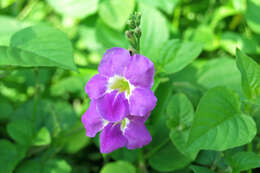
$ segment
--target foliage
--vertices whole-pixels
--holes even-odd
[[[178,173],[223,173],[256,172],[260,165],[260,57],[260,0],[97,0],[0,0],[0,144],[0,173],[80,173],[100,172],[105,173],[147,173],[169,172]],[[88,107],[89,99],[84,90],[85,85],[90,78],[97,73],[97,67],[106,49],[114,47],[130,48],[130,44],[124,34],[127,29],[127,19],[136,11],[141,12],[141,28],[140,53],[152,60],[156,68],[153,90],[158,99],[157,105],[146,124],[153,138],[150,144],[141,149],[133,150],[121,149],[105,155],[100,154],[98,137],[91,139],[85,135],[85,130],[81,122],[81,117]]]

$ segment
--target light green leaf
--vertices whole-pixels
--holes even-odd
[[[242,83],[242,87],[244,92],[249,99],[255,99],[260,93],[260,65],[259,65],[252,59],[240,51],[238,49],[236,54],[237,60],[237,66],[241,73]]]
[[[7,131],[10,136],[15,141],[19,144],[29,147],[31,145],[33,137],[33,129],[31,121],[27,120],[18,120],[16,121],[10,122],[7,126]]]
[[[211,89],[202,97],[197,109],[190,133],[188,143],[189,146],[200,149],[216,150],[220,151],[239,146],[246,144],[252,141],[256,133],[256,126],[254,120],[248,115],[243,114],[240,109],[240,101],[238,96],[230,89],[223,87],[216,87]]]
[[[181,153],[192,160],[194,160],[198,152],[198,150],[187,146],[188,138],[190,129],[194,116],[194,112],[192,103],[189,100],[184,94],[179,93],[179,94],[174,95],[170,100],[167,107],[166,112],[166,113],[168,117],[168,125],[171,129],[170,136],[170,138],[172,142]]]
[[[247,4],[246,15],[247,22],[250,28],[255,32],[259,34],[260,32],[260,12],[259,14],[260,6],[260,1],[258,0],[247,0]]]
[[[54,9],[54,10],[63,15],[77,18],[83,18],[96,12],[97,11],[98,1],[100,0],[47,0],[47,1]]]
[[[134,166],[130,163],[125,161],[116,161],[118,162],[109,163],[104,166],[101,170],[100,173],[136,173],[136,170]]]
[[[245,152],[241,151],[243,152],[238,152],[231,156],[227,159],[232,168],[233,172],[235,172],[246,171],[246,170],[260,167],[260,155],[257,154],[252,152]]]
[[[158,61],[158,53],[159,49],[163,44],[163,43],[167,41],[169,37],[169,32],[166,19],[159,11],[151,7],[141,4],[141,6],[140,10],[142,14],[141,24],[142,34],[140,42],[140,50],[142,55],[146,56],[155,62]]]
[[[51,137],[49,132],[47,128],[45,127],[43,127],[37,132],[36,137],[33,142],[34,147],[35,146],[38,146],[47,145],[51,143]]]
[[[160,61],[160,65],[163,71],[166,73],[170,74],[175,73],[181,70],[199,56],[199,55],[202,50],[202,45],[198,43],[192,42],[184,42],[182,43],[178,40],[170,40],[163,45],[159,55],[158,58]]]
[[[0,164],[1,166],[0,173],[12,173],[15,167],[18,163],[24,156],[23,154],[19,153],[19,152],[16,146],[7,140],[0,140]]]
[[[130,15],[133,11],[135,6],[135,0],[104,0],[100,3],[98,12],[100,17],[107,25],[116,30],[117,30],[121,31],[124,27]]]
[[[2,46],[0,48],[0,66],[9,66],[32,67],[60,67],[66,69],[75,70],[76,72],[77,69],[73,61],[73,53],[72,46],[66,35],[58,30],[48,26],[39,25],[32,27],[26,28],[14,34],[11,39],[10,47]]]
[[[199,166],[191,165],[189,168],[195,173],[215,173],[215,172],[207,168]]]
[[[113,29],[106,25],[103,21],[99,20],[97,22],[96,28],[96,32],[97,40],[104,45],[104,47],[108,49],[108,48],[117,47],[128,48],[128,44],[127,40],[124,35],[124,34]]]

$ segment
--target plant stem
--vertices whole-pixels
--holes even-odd
[[[33,129],[33,134],[36,135],[36,129],[35,125],[37,108],[38,103],[39,89],[38,74],[38,69],[36,69],[34,70],[35,78],[35,88],[34,101],[33,106],[32,119],[33,127],[32,125]]]
[[[142,150],[140,150],[139,153],[139,166],[141,173],[148,173],[148,171],[146,167],[144,156]]]

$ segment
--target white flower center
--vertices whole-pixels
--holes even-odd
[[[107,88],[107,93],[109,93],[115,90],[116,90],[120,93],[124,92],[125,93],[125,97],[128,99],[132,92],[135,87],[125,78],[122,76],[116,75],[114,76],[109,78]]]

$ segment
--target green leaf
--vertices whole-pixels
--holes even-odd
[[[58,30],[48,26],[38,25],[39,26],[30,27],[19,31],[12,36],[10,45],[9,47],[5,46],[0,46],[0,66],[9,66],[32,67],[58,67],[72,70],[76,71],[77,69],[73,61],[73,53],[72,46],[70,42],[65,34]]]
[[[245,14],[247,21],[247,22],[250,28],[255,32],[259,34],[260,32],[260,12],[259,14],[260,6],[260,1],[258,0],[247,0],[247,4],[246,15]]]
[[[194,114],[193,106],[192,105],[188,98],[183,94],[182,93],[178,93],[171,97],[166,110],[166,113],[168,117],[168,126],[173,129],[179,129],[180,131],[187,128],[191,126],[193,120]]]
[[[206,87],[204,88],[208,89],[219,86],[226,86],[233,89],[241,94],[242,93],[242,89],[240,85],[241,81],[241,78],[239,70],[237,68],[236,63],[234,59],[230,57],[219,57],[208,61],[201,67],[199,73],[196,75],[198,76],[197,83],[201,86]]]
[[[151,7],[141,4],[141,6],[140,10],[142,14],[141,24],[142,34],[140,41],[140,50],[142,55],[146,56],[155,62],[158,61],[158,56],[159,49],[163,44],[163,43],[167,41],[169,37],[169,32],[166,19],[159,11]]]
[[[13,111],[13,108],[11,104],[6,100],[0,98],[0,111],[1,109],[0,116],[0,120],[7,119],[9,118]]]
[[[154,154],[150,157],[149,162],[149,163],[153,169],[164,172],[177,170],[183,168],[191,162],[191,160],[183,155],[183,154],[179,152],[177,148],[169,141],[165,144],[167,145],[164,145]]]
[[[233,32],[224,32],[221,36],[220,46],[225,50],[230,53],[234,55],[235,55],[236,51],[237,48],[241,49],[243,52],[247,53],[251,53],[255,54],[257,51],[257,43],[253,37],[247,38],[246,36]]]
[[[189,137],[188,144],[189,145],[199,149],[217,150],[220,151],[239,146],[246,144],[252,141],[256,133],[256,126],[254,120],[249,116],[242,113],[241,110],[239,98],[232,90],[225,87],[216,87],[211,89],[202,97],[197,109],[194,121],[193,122]]]
[[[138,150],[129,150],[125,148],[121,148],[121,149],[116,150],[110,154],[113,159],[116,160],[123,160],[127,161],[132,162],[136,161],[138,157],[138,152],[139,154]]]
[[[163,45],[160,51],[160,55],[158,57],[160,61],[160,65],[161,65],[164,72],[170,74],[175,73],[181,70],[199,56],[199,55],[202,50],[202,45],[198,43],[192,42],[184,42],[182,43],[178,40],[170,40]]]
[[[0,173],[12,173],[15,167],[18,163],[24,156],[23,154],[19,152],[18,148],[13,144],[7,140],[0,140],[0,164],[1,166]]]
[[[168,126],[172,129],[170,133],[170,138],[172,142],[181,153],[192,160],[194,160],[195,159],[197,154],[198,154],[198,150],[196,149],[191,148],[187,146],[189,132],[194,116],[194,112],[192,103],[189,100],[184,94],[179,93],[179,94],[174,95],[169,102],[166,111],[166,113],[168,117]]]
[[[37,132],[36,137],[33,142],[34,147],[35,146],[38,146],[47,145],[51,143],[51,137],[49,132],[47,128],[45,127],[43,127]]]
[[[241,73],[242,83],[242,87],[245,94],[249,99],[255,99],[260,93],[260,66],[252,59],[240,51],[238,49],[236,55],[237,66]]]
[[[54,9],[54,10],[63,15],[77,18],[83,18],[96,12],[97,10],[98,4],[98,0],[64,0],[66,1],[58,0],[47,0],[47,1]]]
[[[90,142],[90,138],[86,136],[86,132],[85,128],[82,127],[82,123],[80,122],[73,127],[72,127],[68,133],[72,134],[71,132],[76,132],[71,135],[67,135],[65,139],[64,137],[65,142],[64,143],[64,148],[67,153],[75,153],[79,151],[84,147]]]
[[[258,154],[251,152],[238,152],[232,155],[228,159],[228,161],[232,168],[233,172],[237,172],[244,171],[251,169],[260,167],[260,156]]]
[[[14,18],[7,16],[0,16],[0,26],[6,26],[4,27],[0,27],[0,45],[4,45],[7,46],[9,45],[11,36],[16,32],[25,27],[29,24],[24,23],[26,22],[21,22],[17,20]]]
[[[53,159],[45,161],[44,164],[41,160],[33,159],[35,160],[30,160],[26,161],[22,164],[20,166],[17,170],[16,172],[19,173],[69,173],[71,172],[71,168],[69,164],[64,160]]]
[[[19,120],[11,122],[7,125],[7,131],[8,133],[12,138],[15,141],[19,144],[29,147],[31,145],[33,137],[33,129],[31,121],[27,120]]]
[[[195,173],[213,173],[215,172],[207,168],[199,166],[191,165],[189,168]]]
[[[15,2],[15,0],[0,0],[0,8],[5,8],[9,6]]]
[[[103,21],[99,20],[97,22],[96,28],[96,32],[97,40],[104,45],[104,47],[108,49],[113,47],[117,47],[128,48],[128,44],[127,40],[124,35],[124,34],[117,31],[113,29],[106,25]]]
[[[100,173],[123,173],[121,172],[128,173],[136,173],[136,170],[134,166],[128,162],[124,161],[116,161],[118,162],[109,163],[104,166],[101,170]]]
[[[117,30],[121,31],[124,27],[130,15],[133,11],[135,6],[135,0],[104,0],[100,3],[99,7],[99,11],[98,12],[100,17],[107,25],[116,30]]]
[[[208,51],[212,51],[216,49],[218,46],[218,41],[214,34],[214,30],[210,27],[206,25],[201,25],[197,28],[196,29],[192,38],[192,41],[197,42],[203,44],[204,49]]]

